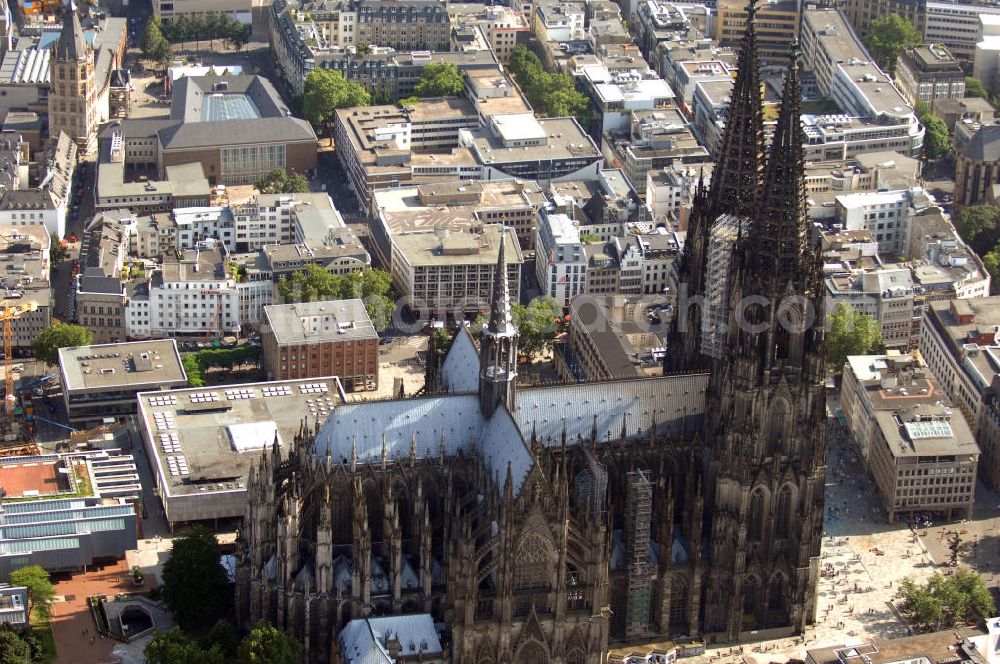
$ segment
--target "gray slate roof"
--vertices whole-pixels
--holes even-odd
[[[1000,160],[1000,125],[990,125],[981,127],[979,131],[975,133],[965,148],[964,155],[969,158],[976,161],[996,161]]]

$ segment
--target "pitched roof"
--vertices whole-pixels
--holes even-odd
[[[1000,125],[988,125],[980,128],[973,136],[963,151],[966,157],[975,161],[996,161],[1000,160]]]
[[[61,32],[55,47],[55,59],[63,61],[78,61],[85,60],[88,56],[88,49],[82,26],[80,22],[75,2],[71,2],[67,14],[64,18]]]
[[[316,137],[310,125],[305,120],[291,117],[275,117],[246,120],[234,120],[223,122],[205,122],[183,123],[162,128],[157,132],[164,149],[191,149],[214,146],[249,144],[259,144],[263,136],[271,143],[286,143],[302,141],[315,141]]]

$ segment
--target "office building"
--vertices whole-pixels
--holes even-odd
[[[261,337],[263,367],[270,380],[286,380],[337,376],[346,391],[359,391],[378,388],[378,335],[361,300],[346,300],[307,302],[265,306]]]
[[[258,329],[261,322],[263,307],[272,303],[274,286],[268,275],[242,275],[238,266],[216,249],[199,249],[182,251],[176,256],[165,257],[160,266],[147,276],[145,287],[131,294],[125,312],[127,334],[133,338],[168,337],[187,335],[202,339],[233,334],[246,334],[249,330]]]
[[[890,351],[887,355],[850,356],[844,368],[841,392],[842,409],[852,435],[881,495],[890,523],[898,516],[929,512],[961,515],[968,518],[972,511],[979,453],[973,434],[962,413],[943,400],[935,381],[918,352],[905,355]]]
[[[924,132],[910,105],[888,77],[869,58],[867,51],[842,14],[834,9],[809,7],[804,10],[801,31],[802,56],[801,66],[814,75],[818,94],[835,102],[843,113],[805,117],[806,158],[817,161],[849,158],[861,152],[889,149],[908,156],[918,157],[922,151]],[[810,148],[820,144],[824,150],[818,155]]]
[[[59,369],[68,421],[74,426],[100,424],[107,418],[123,418],[136,413],[136,394],[143,391],[169,389],[185,386],[187,379],[175,341],[171,339],[152,341],[144,341],[63,348],[59,349]]]
[[[946,47],[940,44],[930,43],[908,47],[900,51],[896,65],[895,79],[900,89],[911,105],[921,101],[929,105],[939,99],[959,99],[965,97],[965,74],[959,62]]]
[[[251,466],[260,459],[262,450],[287,451],[301,430],[304,422],[324,418],[345,396],[336,378],[310,379],[142,392],[137,398],[139,431],[152,468],[156,489],[169,527],[199,521],[237,524],[245,513],[249,498],[246,487]]]
[[[986,2],[951,2],[947,0],[937,1],[927,0],[925,24],[923,38],[925,42],[941,43],[966,67],[970,66],[976,58],[976,46],[981,36],[981,16],[993,17],[1000,16],[1000,7]]]
[[[799,2],[793,0],[774,0],[759,5],[756,16],[757,48],[764,66],[785,65],[788,61],[788,46],[796,39],[800,18]],[[717,40],[721,46],[738,46],[741,42],[746,29],[747,15],[745,0],[718,0],[716,7]]]
[[[536,254],[535,268],[537,280],[542,293],[553,298],[564,307],[569,307],[572,298],[586,291],[587,258],[584,252],[579,229],[570,217],[564,214],[553,213],[544,208],[538,211],[538,225],[535,242]]]
[[[568,377],[578,380],[603,381],[654,375],[656,370],[662,367],[662,359],[668,327],[667,321],[657,315],[666,305],[662,297],[642,297],[618,295],[600,296],[585,295],[574,298],[570,307],[569,352],[562,356],[575,368]]]

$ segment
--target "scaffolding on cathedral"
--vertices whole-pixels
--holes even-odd
[[[650,527],[652,507],[652,485],[645,471],[638,470],[627,473],[627,510],[626,531],[624,535],[627,559],[628,587],[628,597],[626,621],[626,635],[629,639],[646,637],[649,633],[652,577],[649,560]]]
[[[702,354],[721,360],[725,342],[729,315],[729,275],[732,262],[732,254],[738,238],[742,221],[737,217],[727,214],[719,217],[711,227],[705,274],[705,298],[702,329]]]
[[[583,446],[583,450],[586,463],[586,468],[578,474],[575,480],[575,489],[578,503],[586,506],[594,523],[603,523],[606,509],[604,500],[607,495],[608,477],[606,466],[598,461],[592,449],[588,446]]]

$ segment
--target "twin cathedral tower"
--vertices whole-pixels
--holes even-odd
[[[512,320],[502,243],[487,325],[478,343],[461,327],[440,363],[430,359],[427,386],[417,397],[338,404],[325,423],[304,424],[295,439],[265,452],[248,481],[249,504],[238,544],[237,613],[243,627],[266,618],[304,643],[306,662],[328,662],[342,626],[358,617],[428,612],[444,626],[449,661],[459,664],[600,664],[610,644],[696,635],[732,643],[753,629],[798,634],[814,620],[826,473],[825,348],[822,321],[822,263],[806,214],[799,85],[794,47],[773,142],[766,156],[755,25],[756,0],[752,0],[729,115],[710,186],[699,184],[680,270],[682,290],[663,377],[517,388],[517,330]]]

